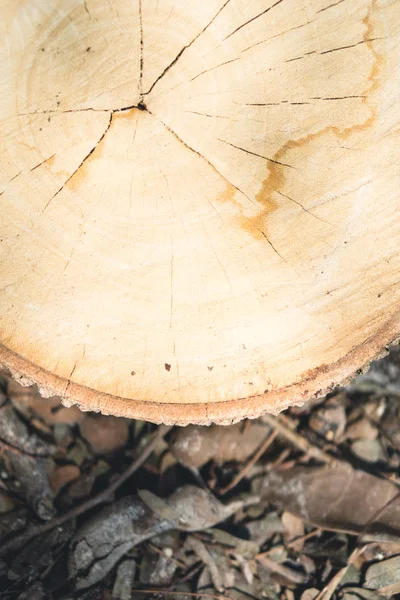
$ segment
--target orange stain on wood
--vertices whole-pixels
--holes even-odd
[[[379,88],[380,80],[385,61],[383,54],[378,53],[374,47],[374,30],[372,22],[372,14],[376,7],[376,0],[372,1],[366,16],[362,21],[365,26],[363,41],[374,56],[374,62],[368,78],[369,85],[361,94],[361,102],[369,108],[370,116],[364,122],[355,124],[343,129],[331,125],[297,140],[289,140],[277,151],[267,163],[268,174],[254,198],[262,207],[261,211],[253,217],[245,217],[242,211],[239,221],[243,229],[249,233],[256,239],[261,239],[268,235],[268,218],[280,207],[275,198],[276,192],[284,189],[288,167],[278,163],[291,163],[287,155],[292,151],[298,148],[303,148],[306,155],[306,146],[314,140],[328,133],[333,133],[338,137],[346,140],[355,133],[364,131],[373,125],[377,117],[377,110],[370,100],[371,95]]]

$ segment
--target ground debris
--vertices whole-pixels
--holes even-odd
[[[400,533],[400,490],[389,481],[381,479],[363,471],[354,469],[348,464],[341,463],[325,467],[296,467],[287,471],[273,471],[263,478],[255,488],[264,499],[323,529],[341,531],[354,534],[362,534],[366,539],[383,540],[398,540]]]
[[[16,494],[22,494],[38,516],[42,519],[49,519],[54,515],[53,498],[53,493],[50,486],[48,475],[51,465],[50,457],[54,452],[54,446],[46,443],[33,432],[28,430],[27,426],[22,422],[11,403],[3,403],[0,409],[0,446],[3,450],[9,477],[6,485],[10,491]]]
[[[80,428],[81,434],[85,440],[89,443],[95,454],[99,455],[112,453],[117,451],[124,447],[127,443],[129,438],[129,426],[130,422],[126,419],[103,415],[94,415],[86,414],[84,418],[80,423]]]
[[[208,528],[229,517],[244,505],[243,501],[235,501],[226,506],[220,502],[207,491],[191,485],[187,485],[175,491],[167,500],[163,500],[151,492],[142,490],[138,496],[126,497],[104,509],[77,531],[72,541],[68,564],[70,577],[76,580],[76,588],[80,589],[88,587],[98,582],[110,571],[121,557],[138,544],[171,529],[186,531],[194,531]]]
[[[385,596],[400,593],[400,555],[398,555],[375,563],[370,566],[366,572],[365,587],[377,591],[378,594]]]
[[[256,451],[258,447],[268,435],[268,428],[258,422],[245,421],[228,427],[223,427],[212,425],[210,427],[190,426],[183,428],[178,428],[170,444],[170,450],[177,460],[187,467],[198,468],[212,460],[219,464],[231,461],[243,462]]]
[[[136,562],[132,559],[126,559],[121,562],[118,567],[115,581],[112,593],[112,598],[116,600],[131,600],[132,596],[132,590],[136,569]]]
[[[400,407],[400,352],[396,348],[367,375],[357,378],[349,387],[333,391],[327,398],[275,417],[269,416],[228,427],[157,428],[146,423],[72,412],[62,408],[57,398],[41,399],[34,388],[23,388],[4,379],[0,386],[0,514],[0,600],[140,600],[225,599],[234,600],[374,600],[399,594],[400,518]]]

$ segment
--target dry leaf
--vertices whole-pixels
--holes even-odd
[[[65,465],[55,469],[49,477],[51,487],[55,496],[59,493],[60,489],[69,483],[79,478],[81,473],[79,468],[75,465]]]
[[[341,395],[338,395],[326,401],[319,407],[311,413],[309,421],[309,426],[320,435],[325,437],[329,440],[339,440],[343,434],[346,426],[346,414]]]
[[[376,592],[357,587],[346,587],[341,590],[341,596],[342,600],[379,600],[379,596]],[[303,597],[300,599],[303,600]]]
[[[172,583],[173,577],[178,566],[178,563],[171,557],[164,554],[160,554],[157,559],[153,570],[149,578],[148,584],[152,586],[160,586],[164,587],[169,585]]]
[[[103,579],[119,560],[125,554],[137,544],[172,527],[170,521],[159,519],[136,495],[122,499],[105,508],[76,532],[71,544],[68,563],[69,574],[76,580],[76,589],[82,589],[90,586]]]
[[[32,386],[24,387],[10,377],[5,375],[7,383],[7,395],[10,399],[17,410],[29,418],[33,415],[38,415],[43,421],[49,425],[60,424],[74,424],[80,422],[84,417],[84,413],[76,406],[68,408],[63,406],[60,399],[54,396],[49,398],[43,398],[39,393],[36,386]]]
[[[367,462],[375,463],[380,460],[385,460],[385,455],[380,442],[378,439],[360,439],[353,442],[351,446],[352,452],[359,458]]]
[[[260,492],[266,501],[270,502],[323,529],[342,531],[357,534],[364,533],[366,538],[376,540],[397,539],[400,534],[400,497],[398,488],[388,481],[380,479],[360,470],[353,470],[348,464],[339,464],[328,467],[316,468],[299,467],[289,471],[271,472],[262,479]],[[383,509],[381,514],[377,514],[380,509]]]
[[[224,588],[222,577],[216,564],[212,556],[208,551],[206,547],[201,540],[194,537],[189,537],[186,542],[185,546],[189,549],[193,550],[194,552],[203,563],[203,564],[207,566],[209,570],[211,579],[216,590],[222,593]]]
[[[198,468],[205,464],[212,459],[219,463],[230,461],[244,462],[248,457],[252,455],[259,446],[265,439],[269,431],[267,427],[258,423],[245,421],[237,424],[225,427],[214,425],[209,427],[195,426],[190,426],[178,429],[175,437],[170,444],[170,450],[179,462],[190,468]]]
[[[29,431],[19,417],[11,403],[7,403],[0,408],[0,439],[8,445],[30,455],[41,456],[46,456],[52,453],[54,449],[49,445],[45,444],[38,436]]]
[[[309,588],[303,592],[301,596],[301,600],[315,600],[315,599],[318,595],[320,593],[318,589],[314,588]]]
[[[371,565],[366,572],[365,587],[374,590],[381,595],[388,596],[394,594],[400,593],[400,555],[398,555],[381,561]]]
[[[136,565],[135,561],[131,559],[128,559],[121,562],[118,567],[117,572],[116,578],[113,589],[112,596],[113,600],[131,600],[132,595],[131,592],[133,585],[134,578],[136,569]]]
[[[187,531],[195,531],[209,528],[230,516],[246,504],[240,500],[224,505],[206,490],[189,485],[177,489],[166,501],[161,499],[151,492],[141,491],[139,496],[126,497],[103,510],[81,528],[73,538],[69,558],[69,575],[76,579],[76,588],[80,589],[88,587],[100,581],[126,552],[141,542],[171,529]],[[256,502],[259,498],[249,498],[245,503]]]
[[[106,454],[114,452],[122,448],[128,442],[129,434],[129,420],[124,419],[111,416],[101,415],[85,415],[84,419],[80,424],[80,428],[81,434],[86,440],[96,454]]]
[[[0,514],[4,514],[8,513],[13,510],[15,506],[15,502],[14,502],[13,498],[6,494],[2,493],[0,493]]]
[[[283,536],[286,543],[292,542],[291,546],[295,552],[301,552],[304,546],[304,541],[300,539],[301,540],[296,540],[296,538],[301,538],[305,534],[304,524],[302,520],[298,517],[294,515],[289,512],[285,511],[282,516],[283,532]]]
[[[378,435],[378,431],[376,427],[365,417],[350,424],[347,428],[344,437],[347,439],[355,440],[358,439],[371,440],[376,439]]]
[[[47,459],[33,457],[20,453],[8,452],[7,454],[14,474],[19,485],[20,490],[37,515],[43,520],[47,520],[53,517],[55,513],[53,502],[54,495],[49,482],[48,473],[50,469]]]

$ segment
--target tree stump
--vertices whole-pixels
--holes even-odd
[[[0,363],[25,383],[37,382],[43,394],[55,394],[86,409],[166,423],[225,423],[281,410],[346,381],[399,337],[400,243],[400,2],[385,0],[187,0],[3,0],[1,12],[1,110]]]

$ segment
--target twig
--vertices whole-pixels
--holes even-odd
[[[306,438],[290,427],[290,421],[283,422],[282,420],[269,415],[264,415],[261,420],[277,430],[278,434],[285,438],[293,445],[309,456],[310,456],[326,464],[332,464],[338,460],[323,451],[309,442]]]
[[[219,490],[219,494],[224,495],[238,484],[247,474],[258,460],[272,443],[278,435],[278,431],[274,430],[267,438],[253,456],[248,462],[239,472],[233,480],[227,485],[223,488]]]
[[[346,573],[349,568],[354,562],[365,550],[367,546],[363,546],[365,547],[355,549],[350,556],[346,565],[336,573],[330,581],[321,591],[314,600],[330,600]]]
[[[321,529],[317,528],[302,536],[300,536],[287,543],[283,545],[274,546],[268,550],[264,552],[257,554],[255,558],[257,559],[261,557],[269,556],[272,553],[277,551],[278,549],[291,548],[295,546],[300,542],[303,542],[322,533]]]
[[[294,583],[301,584],[305,584],[307,581],[307,577],[301,573],[299,573],[274,561],[267,557],[262,555],[258,555],[255,559],[259,562],[264,566],[270,571],[278,574],[284,577],[288,580]]]
[[[0,558],[15,550],[26,543],[32,538],[47,532],[77,517],[100,504],[107,502],[116,490],[142,466],[146,459],[150,456],[157,444],[168,432],[172,427],[161,425],[149,443],[144,447],[139,455],[123,473],[112,483],[104,490],[92,498],[81,504],[64,514],[45,523],[30,528],[17,535],[1,546],[0,551]]]
[[[233,600],[232,597],[227,596],[219,594],[218,595],[198,592],[194,593],[186,592],[180,592],[167,590],[157,589],[148,589],[144,590],[139,588],[137,588],[131,591],[137,591],[143,594],[155,594],[180,596],[199,597],[210,598],[216,600]]]
[[[301,542],[305,541],[322,533],[321,529],[318,528],[302,536],[300,536],[294,539],[286,544],[286,547],[290,548]]]

